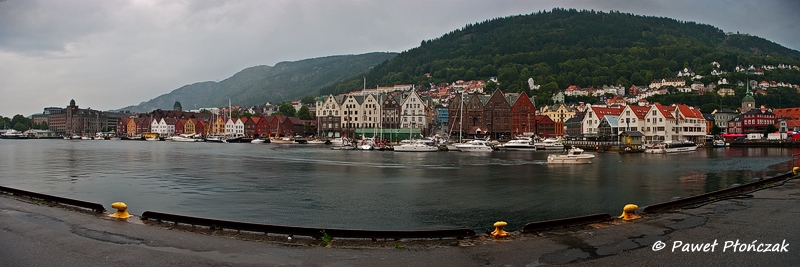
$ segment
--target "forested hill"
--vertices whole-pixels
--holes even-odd
[[[420,46],[402,53],[390,61],[375,67],[366,76],[368,86],[387,85],[404,83],[425,84],[498,77],[499,88],[511,92],[528,90],[527,80],[532,77],[537,84],[549,85],[534,93],[547,97],[555,91],[573,84],[583,87],[615,84],[632,85],[645,85],[655,78],[675,77],[677,71],[689,67],[706,76],[713,69],[711,62],[719,62],[722,70],[731,71],[738,65],[785,64],[800,65],[800,53],[759,37],[725,32],[713,26],[660,17],[641,16],[617,12],[578,11],[573,9],[555,9],[551,11],[494,19],[472,24],[446,34],[436,39],[423,41]],[[337,94],[362,88],[362,75],[323,89],[322,94]]]
[[[398,53],[368,53],[359,55],[346,55],[322,57],[291,62],[281,62],[273,66],[258,66],[247,68],[220,82],[202,82],[186,85],[171,92],[134,106],[130,106],[120,109],[138,112],[147,112],[157,109],[172,109],[177,100],[185,109],[228,106],[229,100],[236,105],[250,106],[257,105],[262,105],[266,102],[277,103],[283,101],[299,99],[305,96],[317,96],[320,89],[357,74],[365,72],[377,64],[389,60]]]

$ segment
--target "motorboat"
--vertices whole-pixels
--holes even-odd
[[[335,138],[331,143],[331,149],[334,150],[354,150],[356,149],[356,145],[348,138]]]
[[[582,164],[591,163],[591,159],[595,158],[595,155],[586,153],[584,153],[584,150],[576,147],[572,147],[564,154],[552,154],[548,155],[547,160],[548,164]]]
[[[393,148],[395,152],[434,152],[438,151],[438,146],[431,145],[427,142],[422,140],[415,140],[414,142],[402,144]]]
[[[250,143],[255,144],[261,144],[265,142],[265,140],[264,139],[256,138],[252,140],[251,139]]]
[[[289,137],[284,137],[280,138],[271,139],[270,142],[271,143],[284,144],[290,144],[295,143],[295,140]]]
[[[535,146],[537,150],[564,150],[564,145],[561,140],[560,138],[549,138],[542,140],[539,142],[534,142],[534,146]]]
[[[362,150],[373,150],[375,147],[375,142],[373,138],[365,138],[361,140],[356,147],[357,149]]]
[[[349,139],[345,137],[343,138],[335,138],[331,140],[329,140],[329,143],[334,146],[340,146],[344,145],[344,144],[349,142]]]
[[[712,145],[714,149],[715,148],[719,148],[727,146],[726,145],[725,141],[720,139],[716,139],[718,140],[714,140]]]
[[[315,139],[313,140],[308,140],[304,143],[309,144],[326,144],[327,142],[323,140]]]
[[[507,142],[500,147],[500,149],[507,150],[536,150],[537,148],[534,143],[532,139],[528,138],[516,138],[518,139],[513,139]]]
[[[454,146],[461,151],[472,152],[491,152],[496,149],[491,145],[489,141],[477,139],[476,140],[472,140],[466,143],[458,144]]]
[[[224,136],[220,135],[209,135],[211,136],[206,136],[205,140],[206,142],[219,143],[228,143],[226,138]]]
[[[24,133],[13,129],[10,129],[8,130],[0,136],[3,139],[28,139],[28,135]]]
[[[173,136],[169,139],[170,141],[181,142],[198,142],[205,141],[201,138],[197,138],[195,135],[191,134],[181,134],[179,135]]]
[[[698,146],[694,142],[688,141],[667,141],[660,143],[647,145],[645,148],[645,154],[665,154],[672,153],[689,152],[693,152],[697,150]]]

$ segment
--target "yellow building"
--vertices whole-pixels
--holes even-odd
[[[566,106],[566,105],[562,103],[557,105],[549,106],[542,107],[537,115],[543,115],[547,116],[554,122],[564,122],[571,118],[575,117],[576,109],[573,107]]]

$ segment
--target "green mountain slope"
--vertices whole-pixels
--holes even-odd
[[[366,71],[378,64],[394,57],[398,53],[367,53],[369,54],[332,56],[289,62],[279,62],[274,67],[266,66],[256,66],[242,70],[229,78],[219,82],[201,82],[181,87],[171,92],[134,106],[130,106],[120,109],[138,112],[147,112],[157,109],[172,109],[175,101],[179,101],[185,109],[192,109],[204,107],[219,107],[228,105],[228,98],[233,104],[246,106],[261,105],[267,102],[278,102],[298,99],[308,95],[317,96],[318,90],[335,82],[340,81]]]
[[[555,9],[551,11],[495,19],[469,25],[432,40],[422,41],[420,46],[402,53],[388,62],[380,64],[366,74],[368,84],[389,85],[401,83],[425,84],[497,77],[500,89],[512,92],[528,90],[527,80],[532,77],[537,84],[549,85],[534,93],[545,97],[572,84],[583,87],[615,84],[632,85],[647,85],[652,79],[674,77],[678,70],[688,67],[706,76],[712,69],[711,62],[719,62],[723,70],[732,71],[738,65],[785,64],[800,65],[800,53],[759,37],[747,35],[727,33],[713,26],[659,17],[641,16],[617,12],[578,11],[573,9]],[[335,94],[360,89],[362,76],[358,76],[325,88],[320,93]]]

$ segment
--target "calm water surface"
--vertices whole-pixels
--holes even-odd
[[[148,210],[195,216],[262,223],[301,226],[401,230],[467,227],[482,231],[498,220],[509,221],[509,230],[517,230],[527,222],[604,212],[618,214],[626,203],[634,203],[640,206],[666,201],[675,196],[688,196],[724,188],[735,183],[745,183],[753,178],[788,171],[790,156],[800,150],[772,148],[734,148],[702,149],[690,154],[659,155],[600,153],[591,164],[554,166],[546,164],[547,152],[510,152],[478,153],[456,152],[410,153],[372,151],[335,151],[326,146],[278,144],[225,144],[133,141],[1,140],[0,185],[100,203],[110,209],[110,203],[124,201],[134,215]]]

